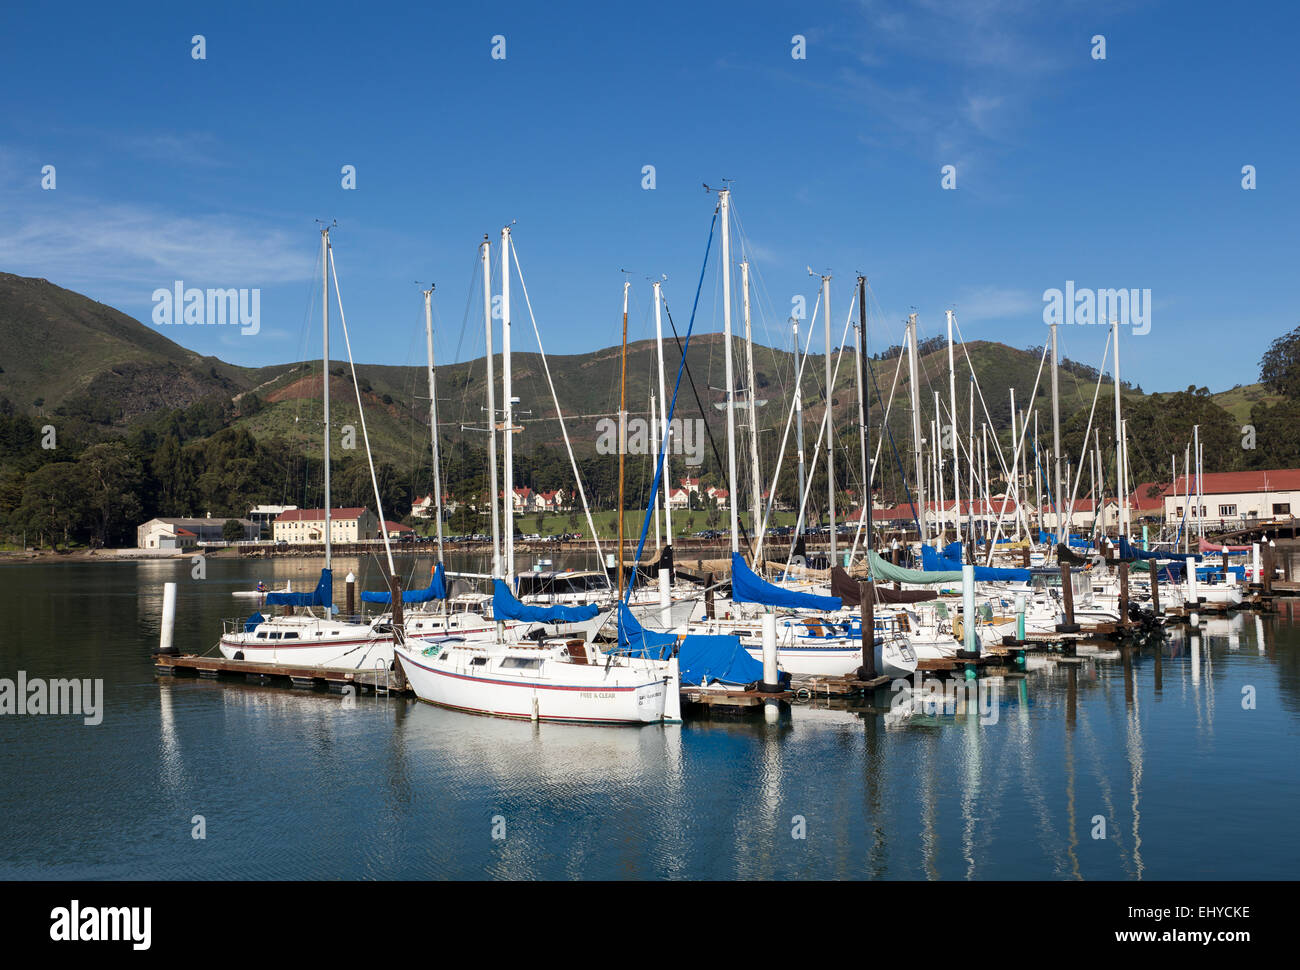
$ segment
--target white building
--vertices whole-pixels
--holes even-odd
[[[137,547],[141,549],[181,549],[195,546],[203,542],[225,542],[223,531],[227,518],[209,516],[204,518],[160,517],[150,520],[137,527]],[[243,541],[255,541],[260,535],[259,526],[249,519],[234,519],[242,526],[244,531]]]
[[[324,509],[297,509],[282,513],[274,522],[274,540],[295,544],[324,544]],[[330,509],[331,542],[344,543],[380,538],[378,518],[367,507]]]

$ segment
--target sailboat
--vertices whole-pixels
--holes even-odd
[[[600,606],[527,605],[513,596],[508,581],[513,575],[513,498],[510,436],[513,431],[509,375],[509,287],[510,227],[502,229],[502,316],[506,406],[504,414],[506,488],[497,493],[493,459],[491,500],[502,500],[506,524],[506,557],[494,554],[492,616],[496,624],[495,636],[469,638],[448,634],[434,638],[414,636],[395,646],[395,656],[418,699],[439,706],[475,713],[532,720],[610,724],[639,724],[680,721],[679,667],[676,658],[662,660],[605,651],[588,637],[550,636],[548,630],[604,622]],[[491,316],[488,310],[488,242],[482,246],[489,367],[491,360]],[[496,423],[491,375],[489,375],[490,453],[495,459]],[[527,630],[507,634],[506,622],[532,624]],[[494,551],[499,531],[493,506]],[[625,286],[623,326],[626,347],[626,290]]]
[[[218,646],[225,658],[275,664],[343,666],[361,669],[392,664],[392,626],[379,616],[369,622],[344,621],[334,618],[330,508],[329,279],[331,263],[330,227],[321,228],[323,343],[323,366],[322,370],[324,427],[323,443],[325,564],[315,591],[305,593],[275,592],[266,595],[265,606],[305,609],[305,613],[266,617],[256,612],[244,621],[228,621]]]

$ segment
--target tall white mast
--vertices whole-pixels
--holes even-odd
[[[732,339],[730,278],[730,230],[729,225],[730,189],[721,189],[719,194],[722,231],[722,253],[725,362],[727,447],[728,451],[728,476],[731,547],[733,553],[739,551],[739,527],[736,458],[736,435],[734,397],[735,388]]]
[[[1193,454],[1195,458],[1195,505],[1196,517],[1195,521],[1198,538],[1203,537],[1202,507],[1202,488],[1201,467],[1202,457],[1199,439],[1199,424],[1193,427]]]
[[[513,466],[513,436],[514,435],[512,381],[509,254],[510,250],[510,227],[505,225],[501,232],[502,313],[503,393],[503,432],[505,543],[505,576],[508,582],[513,583],[515,565],[514,556],[514,526],[513,507],[514,489]]]
[[[950,309],[946,311],[948,347],[949,392],[950,402],[950,418],[952,425],[953,489],[954,513],[954,531],[960,539],[959,517],[960,513],[960,496],[959,453],[956,422],[957,416],[955,385],[954,340],[954,312]],[[942,440],[936,443],[937,450],[942,448]],[[938,413],[937,394],[936,395],[936,413]]]
[[[671,451],[669,401],[666,395],[666,385],[663,346],[661,281],[656,281],[652,284],[654,303],[660,401],[661,403],[662,427],[661,438],[664,454],[662,478],[662,489],[664,509],[665,546],[671,546],[673,539],[669,498],[671,490],[669,468]]]
[[[861,459],[861,475],[863,494],[863,503],[859,518],[863,518],[870,505],[871,499],[868,446],[866,419],[867,414],[866,401],[867,401],[863,363],[867,346],[865,328],[865,308],[862,302],[865,289],[865,281],[860,279],[858,298],[860,319],[858,325],[854,327],[856,338],[855,366],[859,409],[859,435]],[[867,550],[871,548],[871,538],[869,534],[866,543]]]
[[[503,578],[500,527],[498,508],[499,500],[497,442],[497,419],[495,403],[495,373],[490,274],[490,242],[486,233],[481,246],[481,262],[482,266],[486,359],[487,409],[488,414],[490,502],[493,548],[493,578]]]
[[[828,484],[828,513],[830,566],[834,566],[837,553],[837,537],[835,517],[834,429],[833,418],[832,322],[833,318],[831,313],[829,284],[831,275],[822,275],[824,318],[826,322],[825,357],[826,403],[826,453]]]
[[[750,440],[752,527],[756,560],[761,553],[764,536],[761,500],[761,478],[759,460],[755,369],[750,306],[749,264],[747,260],[741,262],[742,282],[742,305],[746,346],[747,394],[750,430]]]
[[[1067,533],[1064,529],[1062,520],[1063,514],[1063,506],[1061,490],[1060,455],[1061,449],[1060,434],[1057,325],[1054,321],[1051,325],[1051,378],[1053,425],[1053,448],[1052,461],[1055,517],[1057,542],[1066,542]]]
[[[1017,417],[1014,387],[1010,387],[1011,445],[1012,459],[1010,487],[1018,510],[1021,506],[1021,497],[1019,493],[1019,439],[1017,431]],[[1017,513],[1014,539],[1019,540],[1020,517]]]
[[[423,290],[425,313],[428,371],[428,385],[430,401],[430,412],[436,531],[439,561],[443,561],[444,549],[442,518],[443,501],[441,489],[435,361],[431,313],[431,295],[434,288],[432,283],[429,289]]]
[[[919,372],[917,354],[916,313],[910,313],[908,319],[906,332],[908,344],[910,381],[910,393],[913,416],[913,437],[916,479],[919,538],[924,543],[927,538],[925,494],[922,466],[922,454],[919,397]]]
[[[1116,533],[1127,536],[1129,529],[1129,512],[1126,476],[1124,466],[1121,421],[1121,390],[1119,328],[1118,317],[1112,321],[1114,345],[1114,374],[1116,450],[1117,468],[1116,472],[1118,497],[1120,504],[1120,519]]]
[[[656,405],[656,397],[654,391],[650,392],[650,453],[656,456],[657,461],[660,427]],[[661,525],[658,513],[659,494],[657,490],[652,497],[652,517],[654,522],[655,542],[655,548],[662,548],[661,533]]]
[[[330,394],[329,307],[330,301],[328,280],[329,274],[329,227],[321,229],[322,239],[323,372],[323,425],[324,431],[323,448],[325,569],[332,569],[330,442]]]
[[[934,484],[938,510],[936,520],[936,544],[941,545],[946,539],[947,505],[942,472],[942,418],[938,391],[933,391],[935,418],[931,426],[932,480]],[[959,518],[960,512],[959,502],[954,495],[954,539],[961,539]]]
[[[798,466],[798,481],[799,511],[797,519],[795,542],[803,535],[803,524],[804,496],[806,481],[802,394],[801,384],[796,380],[794,392],[794,401]],[[800,344],[797,318],[790,317],[796,361],[800,359]]]

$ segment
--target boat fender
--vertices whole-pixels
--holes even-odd
[[[245,657],[243,651],[237,651],[234,655],[233,659],[239,661],[245,660]]]

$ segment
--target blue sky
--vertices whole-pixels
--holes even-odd
[[[906,312],[916,309],[924,336],[942,332],[944,308],[955,307],[964,336],[1026,347],[1045,341],[1042,291],[1057,286],[1151,289],[1151,332],[1123,335],[1123,375],[1150,390],[1252,383],[1268,342],[1300,322],[1290,291],[1297,264],[1296,95],[1294,11],[1191,3],[923,2],[707,5],[508,4],[395,7],[322,3],[282,8],[278,4],[10,6],[0,26],[0,73],[7,100],[0,135],[0,270],[48,278],[149,321],[153,290],[173,285],[260,288],[262,332],[246,337],[233,328],[164,327],[171,339],[238,364],[276,364],[314,353],[315,218],[337,219],[336,258],[358,360],[402,365],[423,359],[421,282],[435,281],[440,360],[481,355],[480,305],[472,290],[478,241],[510,221],[548,353],[582,352],[617,343],[623,268],[634,282],[631,337],[651,335],[648,277],[663,274],[677,321],[686,322],[714,201],[700,186],[729,178],[756,279],[756,335],[782,345],[794,294],[816,295],[806,267],[833,272],[832,309],[841,327],[856,273],[867,274],[881,313],[870,320],[874,348],[899,341]],[[1063,327],[1062,354],[1097,365],[1105,339],[1102,328]],[[721,329],[715,258],[701,301],[700,328]],[[1258,188],[1242,190],[1242,165],[1256,166]],[[356,165],[356,190],[341,188],[342,165]],[[942,166],[956,166],[957,189],[941,189]],[[56,190],[41,189],[43,165],[56,166]],[[793,35],[806,37],[806,60],[791,58]],[[205,36],[206,59],[192,59],[192,35]],[[1106,37],[1106,60],[1091,57],[1095,34]],[[642,166],[655,166],[656,188],[642,189]],[[490,57],[496,34],[506,37],[505,60]]]

